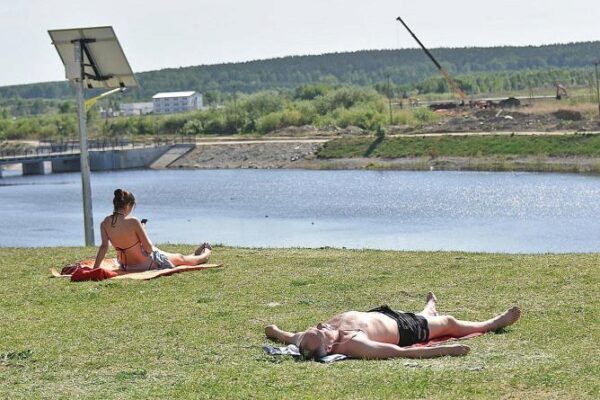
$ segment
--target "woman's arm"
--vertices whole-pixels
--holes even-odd
[[[133,221],[136,234],[145,251],[149,253],[153,251],[153,245],[147,234],[147,233],[144,227],[141,223],[137,218],[132,218]]]
[[[104,222],[102,222],[100,226],[101,235],[101,239],[102,241],[98,249],[94,265],[94,269],[98,268],[103,260],[108,250],[109,243],[109,239],[105,229],[104,226]]]

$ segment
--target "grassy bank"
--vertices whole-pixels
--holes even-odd
[[[47,277],[47,269],[94,254],[91,248],[15,249],[0,249],[0,301],[3,321],[0,325],[0,398],[349,398],[597,398],[600,393],[597,343],[600,339],[597,289],[600,282],[599,255],[501,255],[333,250],[268,250],[216,248],[214,260],[225,263],[227,268],[179,275],[145,282],[96,282],[76,283]],[[472,351],[467,357],[426,360],[347,361],[327,366],[311,362],[297,363],[287,358],[276,359],[262,354],[263,327],[270,322],[291,329],[302,329],[343,309],[365,309],[383,302],[409,310],[421,309],[426,292],[433,289],[439,297],[439,309],[462,318],[483,319],[517,302],[525,311],[522,321],[502,334],[491,334],[469,341]],[[190,251],[186,246],[165,246],[167,250]]]
[[[513,156],[568,157],[600,157],[600,134],[576,134],[560,136],[553,135],[543,136],[497,135],[481,136],[474,136],[390,137],[380,139],[373,137],[348,137],[336,139],[328,142],[319,150],[317,157],[324,159],[346,158],[357,157],[388,158],[423,157],[483,157],[498,156],[502,157]]]

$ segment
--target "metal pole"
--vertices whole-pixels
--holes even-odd
[[[594,62],[595,66],[596,85],[597,93],[598,108],[599,116],[599,120],[600,118],[600,85],[599,78],[598,67],[600,63],[600,59],[599,61]]]
[[[387,93],[388,97],[389,109],[390,125],[393,125],[393,119],[392,104],[390,88],[390,76],[391,75],[387,74]]]
[[[76,82],[76,90],[78,110],[78,114],[80,138],[80,164],[82,183],[82,191],[84,219],[85,246],[95,246],[94,236],[91,192],[90,173],[87,137],[87,130],[86,111],[84,101],[83,49],[80,41],[74,41],[74,61],[80,64],[81,68],[81,76]]]

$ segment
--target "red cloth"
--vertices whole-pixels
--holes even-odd
[[[102,268],[93,269],[89,267],[77,267],[71,275],[71,281],[87,281],[89,280],[98,281],[106,279],[109,279],[118,275],[117,271],[112,271]]]

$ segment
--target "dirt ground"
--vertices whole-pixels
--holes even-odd
[[[547,132],[560,131],[575,131],[582,132],[597,131],[599,127],[597,119],[590,118],[588,113],[566,108],[548,112],[536,112],[530,111],[525,107],[517,109],[497,109],[456,111],[443,113],[440,122],[415,130],[414,133],[461,132],[485,132],[508,131],[518,132],[537,131]]]
[[[314,159],[316,151],[322,143],[300,143],[296,142],[284,143],[267,143],[230,144],[210,145],[201,145],[170,165],[169,168],[203,169],[238,168],[301,168],[300,162]]]

